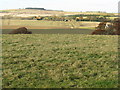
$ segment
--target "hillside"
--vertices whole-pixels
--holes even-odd
[[[19,16],[23,17],[34,16],[40,16],[38,15],[43,16],[50,16],[54,15],[58,16],[69,15],[82,14],[91,14],[104,15],[113,14],[111,13],[99,13],[95,12],[97,13],[93,12],[73,12],[59,11],[45,10],[40,10],[26,9],[11,9],[7,10],[0,10],[0,16],[8,15]]]

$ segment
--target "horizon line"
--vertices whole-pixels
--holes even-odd
[[[91,11],[92,10],[88,11],[90,10],[86,11],[80,11],[78,10],[74,11],[76,10],[72,11],[64,10],[59,10],[47,9],[43,8],[46,10],[57,11],[72,12],[94,12],[107,13],[119,13],[117,12],[113,12],[101,11],[93,11],[95,10]],[[0,9],[1,10],[8,10],[17,9],[21,9],[32,8],[40,8],[38,7],[27,7],[25,8],[17,8],[5,9]],[[38,9],[36,9],[36,10],[37,10]]]

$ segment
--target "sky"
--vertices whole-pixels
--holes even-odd
[[[22,8],[31,7],[43,8],[48,9],[56,10],[71,11],[76,12],[76,11],[78,12],[83,11],[81,12],[88,11],[101,11],[113,13],[117,13],[118,11],[118,4],[119,0],[0,0],[0,10],[11,9],[17,9],[21,8],[22,10]]]

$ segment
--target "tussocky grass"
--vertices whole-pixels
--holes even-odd
[[[7,35],[3,35],[2,46],[3,44],[3,65],[2,63],[3,71],[3,88],[117,88],[118,84],[118,63],[117,59],[118,53],[117,47],[118,49],[118,36],[104,35],[92,35],[64,34],[63,35],[57,34],[44,34],[22,35],[16,34],[18,35],[9,35],[5,34]]]

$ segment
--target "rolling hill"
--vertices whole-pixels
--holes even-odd
[[[91,14],[104,15],[112,14],[115,15],[112,13],[104,13],[90,12],[71,12],[63,11],[49,10],[42,10],[28,9],[10,9],[6,10],[0,10],[0,16],[8,15],[19,16],[23,17],[34,16],[54,16],[52,15],[57,16],[70,15],[83,14]]]

